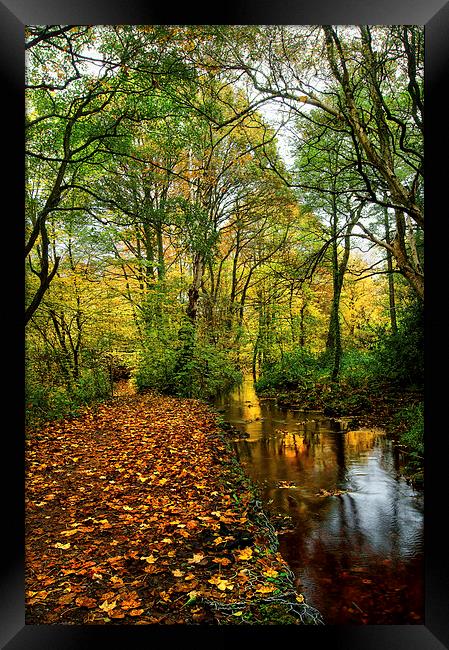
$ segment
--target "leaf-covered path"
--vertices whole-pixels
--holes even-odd
[[[83,624],[159,624],[276,623],[319,622],[314,611],[303,602],[303,597],[294,590],[291,573],[277,549],[276,536],[254,497],[254,491],[237,462],[225,433],[218,426],[215,414],[201,402],[147,394],[118,397],[94,409],[87,409],[80,417],[46,426],[28,436],[26,456],[26,622],[30,624],[68,623]]]

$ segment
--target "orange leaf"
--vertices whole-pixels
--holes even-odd
[[[81,597],[76,598],[75,603],[80,607],[93,608],[96,606],[97,602],[94,598],[85,597],[79,596]]]
[[[130,616],[137,616],[141,615],[144,611],[143,609],[134,609],[128,612]]]
[[[257,589],[256,591],[264,594],[273,592],[276,588],[275,586],[271,585],[264,585]]]
[[[269,568],[263,572],[264,575],[268,577],[274,577],[278,576],[278,571],[275,570],[271,568]]]
[[[115,609],[109,612],[109,616],[112,618],[124,618],[125,614],[122,610],[118,609]]]

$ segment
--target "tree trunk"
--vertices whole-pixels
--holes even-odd
[[[326,355],[333,359],[332,376],[331,374],[332,381],[337,381],[339,375],[342,355],[343,352],[341,338],[341,330],[339,312],[341,294],[346,270],[350,253],[350,239],[352,231],[360,216],[361,212],[361,206],[356,214],[347,225],[344,238],[344,248],[341,260],[338,259],[338,242],[337,233],[338,221],[336,201],[334,197],[333,204],[332,227],[332,259],[333,281],[333,296],[330,317],[328,335],[326,343]]]
[[[406,224],[404,214],[401,210],[395,209],[396,229],[396,235],[392,243],[392,251],[400,271],[408,281],[420,299],[424,301],[424,276],[419,270],[414,268],[409,257],[406,246]]]
[[[388,286],[389,290],[389,308],[391,328],[392,333],[396,334],[398,330],[397,326],[396,311],[395,297],[394,280],[393,263],[391,250],[387,249]],[[384,215],[385,237],[387,244],[390,244],[390,227],[387,207],[384,210]]]
[[[205,264],[202,255],[199,253],[195,253],[193,264],[193,278],[192,283],[188,291],[188,303],[186,311],[187,317],[194,326],[197,318],[197,314],[199,295],[199,291],[204,272],[204,268]]]

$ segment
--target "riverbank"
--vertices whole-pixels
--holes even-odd
[[[150,394],[123,395],[83,411],[79,417],[48,424],[27,434],[26,447],[26,624],[137,624],[190,624],[194,625],[239,624],[320,624],[319,613],[304,602],[304,596],[295,590],[292,571],[279,553],[276,533],[264,513],[256,490],[237,462],[228,434],[218,425],[217,414],[203,402]]]

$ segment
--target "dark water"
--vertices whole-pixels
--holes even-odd
[[[348,431],[348,419],[330,420],[318,412],[278,409],[272,400],[258,400],[251,381],[246,380],[241,387],[215,402],[226,420],[251,437],[234,442],[240,461],[247,472],[261,487],[266,507],[284,528],[279,537],[281,553],[297,576],[298,588],[308,602],[321,612],[327,624],[423,624],[423,494],[409,486],[399,474],[401,460],[381,429],[364,429]],[[325,489],[332,496],[320,496]],[[344,494],[332,495],[337,489]]]

